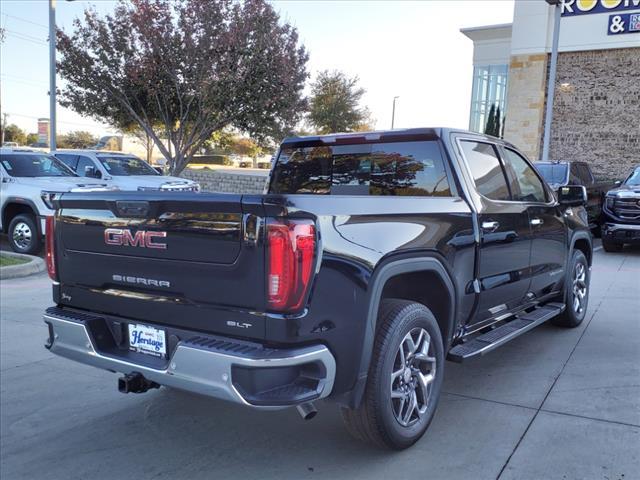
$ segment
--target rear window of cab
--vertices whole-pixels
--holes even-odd
[[[444,163],[441,149],[437,141],[417,141],[413,142],[377,143],[346,145],[282,148],[272,172],[270,193],[280,194],[361,195],[400,196],[451,196],[451,191]]]

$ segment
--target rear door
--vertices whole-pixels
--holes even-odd
[[[531,243],[530,238],[530,228],[526,205],[519,202],[512,202],[505,172],[499,158],[497,147],[493,144],[481,141],[460,139],[459,143],[479,195],[478,220],[481,232],[478,267],[479,301],[475,323],[499,316],[521,304],[524,300],[530,283],[529,272]]]
[[[241,321],[249,326],[242,333],[252,337],[261,337],[264,333],[263,318],[250,312],[265,311],[264,250],[262,246],[262,200],[260,196],[201,194],[175,192],[167,193],[118,192],[114,193],[64,194],[60,200],[56,231],[60,287],[60,303],[99,312],[197,330],[238,334],[238,329],[227,325],[228,321]],[[246,322],[247,314],[255,318]]]

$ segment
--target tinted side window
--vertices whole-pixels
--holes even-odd
[[[570,163],[570,169],[569,184],[572,185],[582,185],[583,183],[582,179],[580,177],[578,169],[578,165],[574,163]]]
[[[78,159],[76,173],[83,177],[86,176],[86,167],[94,167],[94,163],[89,157],[83,156],[79,156]]]
[[[430,142],[407,142],[374,144],[372,149],[371,162],[372,166],[370,195],[421,196],[452,196],[440,148],[437,142]]]
[[[578,170],[579,174],[583,181],[583,184],[586,185],[592,184],[594,180],[592,175],[587,165],[583,164],[579,164],[578,166]]]
[[[430,196],[452,196],[440,148],[436,141],[424,141],[422,142],[406,142],[345,145],[329,147],[306,147],[294,149],[282,149],[274,170],[270,189],[270,193],[301,193],[357,195]]]
[[[69,154],[56,154],[55,157],[57,158],[74,171],[76,171],[78,161],[78,157],[77,155]]]
[[[490,144],[470,141],[462,141],[461,143],[465,158],[471,171],[476,187],[481,195],[493,200],[511,200],[510,195],[503,169],[494,146]]]
[[[527,162],[524,158],[514,151],[509,149],[505,149],[505,167],[509,176],[513,200],[520,201],[535,202],[539,202],[543,203],[547,201],[546,193],[542,182],[532,167]]]

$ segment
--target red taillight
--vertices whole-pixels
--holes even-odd
[[[314,224],[310,221],[290,221],[283,223],[271,221],[267,224],[267,289],[268,303],[271,310],[286,312],[297,310],[302,306],[311,281],[314,262],[316,239]]]
[[[55,220],[54,216],[47,216],[46,219],[45,240],[46,246],[46,261],[48,273],[52,280],[57,281],[57,276],[55,258]]]

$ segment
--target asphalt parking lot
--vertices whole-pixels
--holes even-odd
[[[627,250],[620,254],[606,254],[599,248],[595,253],[589,314],[581,327],[569,331],[545,324],[485,357],[460,365],[447,363],[443,398],[429,433],[414,448],[398,453],[376,450],[351,439],[342,426],[338,410],[332,403],[320,403],[317,418],[305,423],[293,409],[270,414],[163,388],[140,395],[123,395],[117,392],[115,375],[55,357],[42,347],[47,333],[40,314],[51,303],[49,279],[45,274],[1,283],[0,360],[1,375],[0,470],[1,479],[118,479],[141,478],[208,479],[221,478],[264,479],[343,478],[354,479],[403,478],[438,479],[640,479],[640,250]]]

